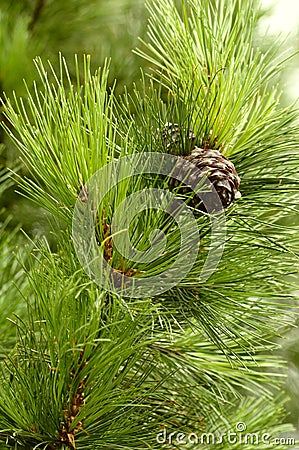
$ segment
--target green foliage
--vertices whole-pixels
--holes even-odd
[[[10,92],[19,85],[21,85],[20,74],[24,77],[30,76],[30,66],[28,63],[29,37],[26,20],[21,16],[17,17],[14,21],[7,11],[0,9],[0,61],[1,73],[0,77],[1,95],[3,89]]]
[[[157,67],[155,74],[170,90],[190,103],[189,110],[194,118],[188,122],[195,125],[194,132],[204,140],[225,149],[226,155],[247,150],[249,146],[265,140],[271,145],[267,131],[270,124],[274,126],[276,109],[279,108],[279,95],[277,87],[267,89],[273,78],[278,75],[284,62],[281,55],[277,56],[277,41],[265,52],[253,48],[253,33],[259,16],[255,0],[249,0],[243,8],[240,2],[225,2],[191,1],[183,5],[183,12],[173,9],[173,0],[166,0],[163,4],[148,2],[148,8],[151,14],[148,30],[149,43],[142,41],[144,49],[136,52]],[[270,131],[273,140],[276,135],[271,126]],[[283,120],[288,120],[289,111]]]
[[[235,417],[246,422],[249,432],[262,431],[276,437],[280,431],[291,429],[286,426],[278,426],[276,420],[282,413],[282,406],[272,404],[270,389],[265,390],[265,383],[272,384],[273,376],[267,375],[267,371],[280,370],[280,363],[275,357],[264,360],[264,355],[257,355],[255,361],[244,354],[241,362],[233,368],[225,356],[203,336],[190,330],[178,331],[171,336],[166,332],[152,330],[152,315],[155,311],[149,300],[135,303],[135,312],[122,307],[122,299],[102,293],[80,270],[72,272],[74,261],[72,251],[53,254],[46,245],[41,244],[34,249],[38,259],[31,257],[26,269],[31,288],[27,297],[28,321],[17,317],[14,322],[18,336],[18,344],[2,362],[0,406],[0,439],[7,448],[44,448],[53,449],[76,443],[76,448],[160,448],[155,438],[162,425],[170,432],[196,433],[199,437],[205,432],[213,432],[217,436],[235,428]],[[245,388],[251,396],[258,393],[261,400],[240,400],[241,393]],[[238,343],[232,340],[231,347],[238,347]],[[267,416],[262,414],[267,403]],[[266,350],[263,345],[257,352]],[[224,445],[218,448],[229,448]]]
[[[25,309],[19,289],[25,289],[27,284],[27,279],[21,264],[17,256],[18,253],[20,257],[25,254],[23,248],[25,244],[23,237],[20,236],[18,227],[12,230],[8,228],[11,217],[5,218],[2,210],[1,212],[0,221],[0,312],[0,353],[1,357],[7,353],[15,345],[16,339],[16,335],[15,330],[10,321],[12,314],[23,314]],[[4,168],[0,168],[0,197],[4,196],[9,188],[12,184],[10,173]],[[0,148],[0,154],[4,149]]]
[[[107,2],[103,0],[77,0],[69,2],[35,0],[2,0],[0,7],[0,97],[4,91],[11,97],[14,90],[18,95],[27,96],[23,82],[24,78],[31,90],[35,74],[32,60],[38,55],[43,55],[44,59],[51,58],[53,62],[60,50],[68,58],[69,70],[74,77],[75,71],[73,55],[91,54],[93,63],[92,71],[104,63],[105,59],[113,55],[109,80],[109,84],[113,85],[117,77],[117,89],[122,91],[124,82],[128,84],[139,76],[139,65],[131,50],[137,43],[138,34],[144,34],[144,29],[146,25],[146,11],[142,0],[111,0]],[[43,219],[40,227],[38,218],[41,214],[40,208],[36,208],[30,203],[18,198],[11,189],[1,201],[1,205],[15,211],[9,226],[11,230],[21,222],[23,227],[31,237],[45,233],[49,236],[49,230]],[[0,132],[0,143],[5,143],[5,151],[2,157],[5,165],[11,167],[19,156],[15,146],[6,137],[5,133]],[[22,170],[23,177],[28,175],[25,169]]]
[[[16,325],[19,336],[19,345],[6,359],[2,366],[1,402],[0,406],[1,424],[0,439],[12,445],[24,445],[28,449],[42,443],[50,448],[56,448],[55,444],[69,444],[79,432],[77,448],[93,448],[95,444],[103,448],[112,446],[126,448],[126,442],[138,442],[143,440],[142,419],[155,414],[149,407],[149,398],[156,388],[147,379],[152,370],[147,347],[150,341],[148,320],[144,315],[146,311],[133,322],[130,314],[120,309],[117,304],[108,307],[105,321],[101,318],[107,298],[98,292],[90,282],[84,282],[77,272],[67,278],[61,260],[44,247],[43,256],[38,262],[39,270],[31,270],[28,274],[32,288],[30,300],[27,300],[29,318],[27,322],[17,318]],[[142,362],[142,371],[136,370],[136,362]],[[31,261],[30,268],[34,269],[35,262]],[[80,424],[84,419],[84,431]]]
[[[54,75],[56,85],[50,82],[47,72],[40,60],[36,61],[43,85],[44,93],[39,92],[36,86],[32,95],[27,89],[28,97],[26,101],[14,99],[16,107],[15,112],[10,101],[6,99],[13,116],[8,118],[11,124],[15,123],[15,130],[20,133],[27,128],[24,144],[20,146],[23,162],[30,171],[34,179],[42,180],[43,185],[39,186],[33,181],[25,182],[26,188],[35,198],[36,203],[42,206],[56,216],[67,217],[70,223],[72,216],[72,210],[81,186],[100,167],[106,162],[111,151],[112,142],[109,149],[106,142],[106,136],[112,140],[114,135],[111,123],[111,107],[112,95],[108,97],[107,88],[108,67],[104,67],[93,76],[90,71],[90,58],[85,58],[84,63],[84,72],[85,82],[84,86],[80,86],[80,76],[78,68],[75,87],[71,79],[64,60],[60,58],[60,75],[56,76],[53,67],[49,67]],[[8,134],[13,135],[12,131],[7,127]],[[39,165],[42,157],[43,165]],[[64,87],[65,80],[68,87]],[[15,143],[19,143],[17,137]],[[29,147],[33,150],[27,151]]]
[[[13,314],[19,314],[24,315],[25,309],[23,299],[19,289],[25,290],[28,283],[22,267],[17,258],[17,252],[23,254],[24,239],[18,235],[19,229],[12,231],[7,229],[8,220],[0,224],[0,300],[0,355],[3,356],[14,346],[17,339],[15,329],[11,322]]]
[[[33,88],[26,87],[26,99],[5,97],[4,111],[6,122],[3,126],[18,148],[30,176],[17,178],[20,191],[55,217],[58,248],[55,253],[47,243],[36,245],[29,262],[23,263],[28,285],[21,288],[28,313],[14,319],[18,340],[1,364],[0,403],[0,438],[5,448],[111,448],[130,449],[161,448],[156,435],[166,427],[169,432],[222,434],[235,429],[237,422],[245,422],[248,432],[268,433],[274,438],[292,427],[283,424],[285,398],[278,398],[284,363],[273,351],[279,347],[276,339],[293,325],[295,289],[293,281],[298,265],[298,232],[294,226],[285,225],[285,219],[296,214],[293,206],[298,198],[297,112],[292,106],[284,110],[279,103],[279,90],[267,85],[279,72],[283,63],[274,58],[274,46],[266,53],[253,49],[252,34],[258,15],[253,1],[235,2],[188,0],[178,10],[172,0],[148,2],[150,15],[148,51],[137,51],[156,67],[148,83],[144,78],[120,97],[109,86],[109,63],[92,74],[90,57],[76,58],[69,64],[60,56],[58,70],[37,58],[35,64],[40,78]],[[232,160],[241,179],[242,198],[226,210],[226,237],[222,259],[213,275],[201,284],[198,280],[211,244],[211,222],[208,214],[192,209],[200,235],[200,250],[192,270],[170,290],[159,295],[136,299],[108,293],[88,278],[79,264],[71,242],[73,211],[79,195],[90,195],[82,187],[98,169],[125,156],[148,152],[168,152],[162,133],[166,122],[177,123],[182,135],[172,148],[174,154],[184,156],[191,150],[190,129],[195,133],[195,145],[221,150]],[[117,272],[132,270],[135,278],[144,278],[166,270],[174,260],[180,244],[179,226],[153,209],[136,216],[129,229],[133,247],[147,251],[151,232],[159,228],[166,232],[168,243],[166,253],[148,265],[122,258],[113,248],[108,230],[117,207],[129,194],[151,187],[168,188],[167,178],[142,174],[123,181],[108,193],[97,211],[96,229],[99,249]],[[214,443],[215,448],[231,449],[231,442]],[[236,448],[255,449],[255,444],[238,443]],[[179,448],[179,443],[167,441],[164,448]],[[188,197],[178,194],[188,205]]]

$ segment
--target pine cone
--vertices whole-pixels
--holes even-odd
[[[196,166],[202,176],[207,178],[213,185],[220,198],[223,208],[227,208],[236,199],[240,198],[241,194],[238,190],[240,183],[240,179],[232,162],[221,154],[218,150],[212,149],[203,149],[195,147],[190,154],[183,158]],[[194,195],[190,203],[190,205],[205,212],[206,210],[201,199],[198,195]],[[179,193],[187,194],[193,190],[189,187],[184,187],[179,189]],[[177,180],[171,179],[169,184],[170,188],[174,188],[180,184]],[[215,209],[218,209],[215,205]]]
[[[176,123],[173,124],[169,122],[165,122],[164,129],[162,133],[162,137],[168,151],[172,149],[175,146],[177,146],[181,144],[181,133],[178,124]],[[194,145],[194,141],[196,137],[192,130],[189,130],[188,138],[190,141],[190,143]]]

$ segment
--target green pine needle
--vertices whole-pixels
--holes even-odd
[[[4,114],[10,125],[4,127],[19,149],[29,178],[17,177],[20,191],[58,219],[58,228],[63,222],[63,231],[57,231],[58,250],[55,254],[47,244],[37,243],[24,267],[27,283],[21,290],[28,312],[13,319],[18,338],[16,344],[1,363],[0,404],[0,440],[5,448],[23,448],[130,449],[161,448],[155,436],[164,428],[199,434],[233,429],[237,421],[246,423],[247,429],[275,435],[290,428],[282,424],[283,402],[275,398],[275,388],[281,389],[284,363],[272,353],[279,347],[278,339],[294,324],[295,281],[298,270],[298,231],[295,224],[298,195],[298,153],[297,110],[292,106],[284,110],[279,104],[280,92],[273,84],[286,59],[276,57],[277,44],[265,52],[255,48],[253,36],[258,14],[255,1],[185,0],[178,9],[172,0],[156,0],[147,2],[149,12],[148,41],[138,53],[152,65],[153,74],[148,81],[142,72],[141,82],[118,98],[109,87],[109,63],[92,75],[89,57],[75,58],[75,76],[61,55],[57,69],[38,58],[35,62],[40,80],[24,99],[5,99]],[[79,195],[90,195],[80,189],[98,169],[124,156],[155,152],[186,156],[194,146],[217,149],[231,159],[241,179],[240,189],[242,197],[225,210],[225,240],[221,241],[222,229],[211,235],[210,215],[191,208],[200,236],[199,252],[192,268],[173,288],[159,295],[140,298],[111,294],[88,278],[77,260],[71,239],[73,211]],[[142,279],[170,270],[181,247],[179,226],[163,212],[151,208],[136,215],[128,226],[109,234],[115,211],[130,194],[150,188],[168,189],[168,178],[150,174],[141,174],[124,180],[108,192],[97,212],[95,227],[98,249],[115,270]],[[150,251],[151,231],[162,229],[167,237],[166,250],[146,264],[126,258],[113,245],[115,238],[128,229],[132,246],[141,252]],[[200,277],[210,246],[224,246],[222,258],[213,274],[202,283]],[[179,140],[168,147],[164,136],[166,123],[178,123]],[[190,206],[190,198],[176,190],[175,194]],[[230,443],[221,443],[217,448],[230,449]],[[175,447],[176,443],[167,442],[167,448]],[[187,247],[182,246],[188,258]]]

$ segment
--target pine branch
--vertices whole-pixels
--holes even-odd
[[[157,67],[148,85],[144,76],[139,85],[118,99],[108,89],[109,70],[107,63],[93,75],[87,56],[81,67],[76,57],[74,80],[64,58],[60,57],[58,72],[49,64],[49,72],[39,58],[36,62],[42,88],[27,89],[27,100],[6,98],[5,116],[13,128],[4,127],[19,148],[32,177],[18,180],[23,193],[64,223],[64,231],[58,234],[59,250],[55,253],[46,245],[39,244],[26,272],[31,288],[25,294],[28,309],[27,318],[17,317],[18,344],[3,362],[0,389],[0,440],[7,446],[62,448],[161,448],[155,437],[159,429],[182,430],[188,433],[220,432],[234,427],[236,417],[251,429],[276,433],[289,427],[277,425],[283,414],[282,403],[274,398],[272,383],[281,388],[282,361],[271,354],[279,337],[294,324],[294,287],[286,276],[294,276],[298,262],[296,228],[285,223],[298,197],[297,112],[293,107],[282,109],[279,103],[279,89],[269,87],[283,63],[276,58],[276,46],[264,53],[253,47],[253,30],[258,16],[254,3],[188,0],[178,10],[172,0],[149,2],[149,54],[138,52]],[[123,157],[137,156],[138,164],[146,166],[145,156],[151,151],[162,165],[165,155],[188,156],[194,147],[216,151],[220,161],[230,158],[240,179],[241,199],[227,206],[224,220],[192,205],[192,193],[170,188],[171,173],[161,176],[149,170],[125,177],[118,165]],[[88,247],[87,257],[102,255],[119,278],[104,285],[95,283],[97,272],[90,279],[79,263],[71,241],[73,212],[77,203],[78,213],[84,216],[93,194],[86,183],[98,170],[105,168],[95,188],[106,194],[101,205],[92,209],[96,254]],[[147,209],[139,209],[134,195],[152,188],[173,194],[186,208],[180,217],[192,213],[197,229],[188,228],[188,237],[198,235],[196,260],[184,276],[179,277],[187,265],[192,249],[183,241],[179,224],[153,201],[146,203]],[[180,262],[175,285],[156,296],[152,294],[150,281],[163,272],[165,282],[173,276],[172,268],[181,250],[184,256]],[[138,298],[110,288],[121,288],[121,273],[137,282],[149,281],[147,294]],[[210,277],[202,281],[201,274],[211,247],[222,250],[222,258]],[[129,258],[117,243],[126,231],[135,254],[150,255],[148,259]],[[151,248],[152,234],[161,229],[167,239],[162,251]],[[116,211],[126,220],[113,232]],[[212,230],[211,219],[218,219],[218,230]],[[83,227],[81,241],[91,242]],[[107,189],[108,182],[117,180],[118,184]],[[218,448],[230,448],[226,442]]]

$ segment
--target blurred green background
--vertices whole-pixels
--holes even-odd
[[[5,92],[11,98],[14,90],[18,96],[26,95],[23,78],[31,89],[33,80],[37,78],[33,60],[38,54],[45,62],[48,58],[54,67],[58,65],[58,52],[62,52],[71,67],[75,54],[80,55],[87,53],[91,55],[93,68],[101,66],[106,58],[111,58],[111,87],[117,79],[116,91],[121,93],[125,85],[129,87],[140,78],[140,67],[147,64],[132,53],[132,49],[138,45],[138,36],[145,36],[146,30],[147,14],[143,0],[73,0],[69,1],[53,0],[0,0],[0,92]],[[16,187],[12,184],[3,194],[1,190],[0,205],[2,223],[10,217],[8,229],[12,229],[19,224],[30,237],[49,235],[50,229],[46,213],[15,192]],[[298,428],[299,408],[299,336],[298,329],[294,329],[287,340],[283,344],[283,352],[289,362],[287,388],[291,398],[288,406],[292,421]],[[287,62],[280,81],[284,93],[281,100],[285,104],[295,101],[295,97],[299,94],[299,56],[295,56]],[[276,39],[275,34],[281,30],[270,25],[275,22],[269,2],[265,1],[259,27],[256,31],[256,45],[267,47],[267,40],[261,37],[265,29],[270,26],[269,40]],[[3,148],[0,158],[0,167],[16,168],[19,164],[19,155],[7,136],[0,129],[0,142]],[[280,29],[291,33],[278,51],[296,51],[299,47],[298,17],[299,9],[291,11],[294,21],[289,27],[279,20]],[[0,269],[12,255],[7,255],[5,248],[0,253]],[[7,232],[1,234],[3,248],[7,242]],[[0,294],[5,282],[9,286],[9,279],[1,279]],[[19,173],[26,177],[26,169],[21,167]],[[284,7],[293,8],[290,3]]]

